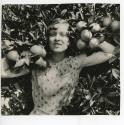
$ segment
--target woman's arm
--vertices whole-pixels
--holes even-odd
[[[78,58],[79,62],[82,67],[86,67],[102,63],[108,60],[113,56],[113,52],[115,48],[114,46],[109,43],[105,41],[104,42],[98,45],[98,49],[99,48],[102,50],[98,52],[95,52],[89,56],[87,56],[83,54],[78,56]]]
[[[2,58],[1,61],[1,78],[13,78],[21,76],[28,74],[29,74],[29,70],[27,69],[23,69],[19,72],[18,73],[14,73],[10,71],[9,66],[7,62],[7,59],[6,58]]]

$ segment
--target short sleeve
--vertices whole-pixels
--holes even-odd
[[[83,64],[84,60],[86,56],[87,55],[78,55],[80,56],[71,57],[70,63],[73,69],[79,71],[84,67]]]

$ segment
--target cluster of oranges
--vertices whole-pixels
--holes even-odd
[[[112,32],[115,32],[119,30],[120,28],[120,21],[114,20],[109,16],[105,17],[104,17],[102,21],[102,25],[96,22],[88,23],[84,21],[83,20],[76,23],[76,28],[80,33],[80,39],[78,39],[76,43],[77,47],[79,50],[83,50],[84,48],[89,47],[90,49],[94,49],[98,47],[98,46],[101,42],[105,41],[105,37],[103,33],[101,32],[107,27],[111,27]],[[44,59],[44,58],[46,55],[46,51],[42,45],[34,45],[30,47],[30,51],[25,51],[20,54],[19,54],[17,50],[15,50],[11,49],[11,44],[15,44],[8,40],[4,40],[4,45],[5,43],[6,48],[10,48],[10,51],[8,52],[6,56],[8,60],[15,62],[14,68],[15,67],[20,67],[26,64],[29,65],[31,64],[29,63],[35,63],[33,64],[37,65],[41,67],[47,67],[47,63]],[[95,33],[100,33],[99,37],[94,36]],[[33,62],[32,59],[32,58],[37,57],[35,56],[39,57]],[[23,54],[23,58],[21,57]]]
[[[9,61],[15,62],[14,68],[20,67],[26,65],[24,64],[30,65],[30,63],[34,63],[34,64],[39,66],[40,67],[44,67],[44,69],[47,65],[47,62],[43,59],[46,55],[46,51],[43,46],[39,45],[33,45],[30,49],[30,51],[27,51],[23,52],[23,58],[19,58],[22,56],[15,50],[12,50],[8,52],[6,56]],[[38,56],[38,59],[34,62],[30,61],[33,60],[31,59],[35,57]]]
[[[98,47],[99,43],[103,42],[105,40],[105,36],[106,35],[102,34],[102,32],[105,28],[110,27],[113,33],[114,32],[115,32],[119,30],[120,28],[120,21],[115,20],[111,20],[113,19],[109,16],[105,17],[104,17],[102,21],[102,26],[98,23],[95,22],[95,23],[88,24],[87,22],[83,21],[81,21],[77,22],[76,27],[77,30],[80,31],[80,38],[77,42],[76,45],[77,43],[77,47],[79,50],[83,50],[83,49],[88,46],[89,48],[93,49]],[[92,35],[96,33],[100,33],[99,37],[93,36],[95,35]]]

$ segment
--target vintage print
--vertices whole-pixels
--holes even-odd
[[[1,39],[1,114],[4,115],[73,115],[120,115],[120,42],[120,4],[77,3],[73,4],[68,4],[6,4],[2,5],[2,17],[1,24],[2,22]]]

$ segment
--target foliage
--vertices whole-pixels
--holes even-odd
[[[120,79],[119,74],[120,66],[119,61],[120,63],[120,56],[119,52],[120,42],[120,32],[112,32],[111,27],[104,27],[102,23],[105,16],[111,16],[113,20],[120,20],[120,5],[116,4],[53,4],[49,5],[3,5],[2,8],[2,56],[4,57],[9,51],[14,50],[18,50],[21,60],[24,55],[28,54],[29,49],[32,45],[39,44],[46,46],[47,44],[47,27],[51,22],[54,18],[59,17],[66,19],[70,23],[71,27],[70,35],[73,43],[75,44],[77,39],[80,37],[80,31],[77,31],[76,27],[76,23],[80,21],[86,21],[89,25],[94,22],[101,24],[102,30],[98,33],[93,33],[93,36],[98,37],[102,34],[105,35],[105,40],[116,46],[115,55],[109,62],[92,67],[83,70],[80,75],[79,83],[76,89],[74,97],[71,103],[68,107],[63,107],[62,114],[101,114],[99,115],[106,114],[119,115],[120,107]],[[82,51],[72,48],[74,50],[74,54],[80,54]],[[88,48],[86,49],[87,54],[91,54],[93,51]],[[4,40],[10,41],[10,44],[8,46],[4,44]],[[90,26],[86,28],[90,30]],[[28,59],[26,62],[28,63]]]

